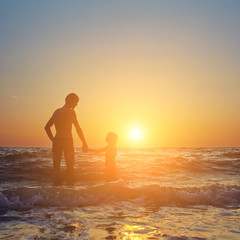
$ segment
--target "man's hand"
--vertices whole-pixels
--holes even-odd
[[[82,146],[82,151],[86,153],[87,151],[88,153],[88,147],[86,143],[85,142]]]

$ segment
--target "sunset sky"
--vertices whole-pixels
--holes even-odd
[[[65,97],[68,93],[73,92],[79,95],[80,100],[76,109],[77,117],[90,147],[105,146],[105,137],[108,131],[115,131],[119,135],[118,147],[209,147],[240,146],[240,0],[166,0],[125,0],[113,1],[41,0],[37,1],[25,0],[0,0],[0,104],[1,108],[0,127],[0,146],[52,146],[44,130],[44,126],[55,110],[63,105]],[[74,132],[76,147],[82,144]],[[132,136],[131,131],[139,131],[139,137]]]

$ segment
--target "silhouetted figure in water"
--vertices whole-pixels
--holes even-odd
[[[89,149],[89,151],[96,152],[96,153],[101,152],[105,152],[105,159],[106,175],[106,179],[107,181],[116,180],[118,179],[118,173],[115,161],[116,153],[116,144],[118,136],[114,133],[113,132],[109,132],[107,135],[105,140],[108,144],[106,147],[98,149]]]
[[[45,126],[45,130],[48,136],[52,142],[53,164],[53,168],[54,180],[55,184],[59,184],[62,180],[60,176],[60,169],[62,153],[64,153],[65,160],[67,168],[67,179],[68,183],[72,183],[74,179],[74,148],[72,134],[72,124],[75,126],[77,133],[83,144],[82,149],[85,153],[89,150],[82,131],[79,125],[74,108],[77,106],[79,99],[77,95],[71,92],[65,99],[65,105],[55,111],[50,119]],[[54,137],[50,128],[55,124],[56,133]]]

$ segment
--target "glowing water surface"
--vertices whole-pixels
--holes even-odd
[[[239,179],[240,167],[240,154],[238,148],[197,149],[118,149],[117,164],[121,177],[117,182],[104,182],[104,155],[82,154],[78,148],[76,154],[76,182],[74,186],[63,185],[54,187],[51,182],[51,150],[47,148],[0,148],[1,163],[0,174],[1,181],[0,190],[0,239],[157,239],[240,239],[240,183]]]

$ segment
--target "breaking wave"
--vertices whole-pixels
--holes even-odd
[[[42,186],[40,187],[19,187],[3,190],[0,193],[0,209],[10,209],[19,210],[30,209],[34,207],[60,207],[69,208],[86,206],[91,205],[97,205],[103,203],[110,203],[118,201],[136,201],[140,204],[155,204],[159,206],[180,206],[203,205],[209,205],[219,207],[239,206],[240,202],[240,186],[235,185],[231,186],[220,185],[218,184],[202,187],[183,188],[163,187],[156,185],[151,185],[139,187],[129,187],[125,185],[124,181],[120,180],[116,182],[109,183],[87,187]]]

